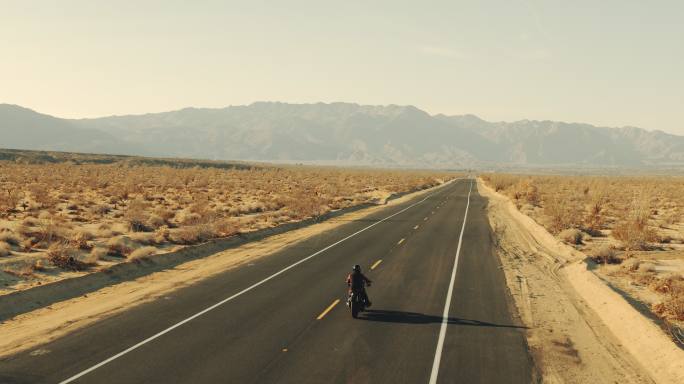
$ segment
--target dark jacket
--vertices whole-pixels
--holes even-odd
[[[347,279],[347,283],[351,290],[363,290],[367,284],[370,284],[371,282],[363,273],[359,272],[353,272],[348,275]]]

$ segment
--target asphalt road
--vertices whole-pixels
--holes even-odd
[[[484,208],[486,203],[471,180],[460,180],[433,192],[428,198],[421,197],[386,209],[371,217],[349,223],[246,265],[97,323],[41,347],[42,355],[29,351],[0,361],[0,383],[436,383],[527,383],[532,381],[532,366],[522,329],[511,314],[510,298],[499,263],[492,251],[492,240]],[[374,306],[355,321],[344,304],[346,293],[345,277],[353,264],[360,264],[374,284],[367,290]],[[442,316],[448,304],[448,317]]]

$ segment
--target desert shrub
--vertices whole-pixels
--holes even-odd
[[[639,272],[650,273],[655,272],[655,264],[654,264],[650,262],[643,262],[639,264],[638,270]]]
[[[162,218],[165,222],[167,222],[172,219],[175,215],[175,212],[169,209],[159,207],[153,210],[153,214],[157,216]]]
[[[575,245],[582,244],[582,233],[580,230],[573,228],[567,229],[560,232],[559,237],[560,239],[569,244]]]
[[[655,313],[662,317],[680,321],[684,320],[684,279],[680,276],[669,276],[664,279],[659,279],[655,282],[651,284],[652,288],[661,293],[665,294],[665,298],[658,304],[654,305],[653,309]]]
[[[34,261],[32,267],[33,271],[44,271],[46,268],[43,259],[38,259]]]
[[[218,220],[214,225],[214,230],[217,235],[225,237],[234,235],[239,232],[239,227],[237,223],[232,220],[228,219]]]
[[[108,249],[108,254],[113,256],[126,257],[138,247],[130,238],[123,236],[118,236],[111,238],[107,241],[106,246]]]
[[[605,245],[591,251],[589,255],[592,260],[598,264],[618,264],[621,260],[617,256],[617,252],[612,246]]]
[[[10,244],[4,241],[0,241],[0,257],[3,256],[7,256],[11,254],[11,252],[12,248],[11,248]]]
[[[149,215],[146,211],[150,204],[142,199],[135,199],[129,203],[125,213],[124,217],[130,229],[135,232],[148,230],[147,224]]]
[[[128,258],[132,260],[140,259],[149,257],[157,253],[158,249],[154,247],[150,246],[148,246],[137,249],[130,254]]]
[[[516,176],[503,174],[487,174],[482,176],[483,179],[494,188],[497,192],[505,190],[511,186],[516,182],[517,178]]]
[[[629,271],[637,271],[641,262],[640,261],[639,259],[631,257],[625,260],[621,263],[621,266],[625,269]]]
[[[680,275],[674,274],[669,274],[653,281],[649,287],[655,291],[661,293],[669,293],[673,291],[679,290],[680,288],[684,288],[684,277]]]
[[[108,253],[108,249],[103,247],[95,246],[97,247],[93,247],[90,253],[91,259],[94,260],[100,260],[104,258]]]
[[[168,240],[169,239],[170,231],[168,227],[166,226],[162,226],[158,228],[157,228],[154,233],[156,242],[160,244]]]
[[[52,243],[66,240],[68,235],[67,232],[69,226],[53,217],[48,218],[50,219],[42,220],[37,227],[35,235],[39,243],[41,243],[47,247]]]
[[[127,236],[134,241],[141,244],[148,245],[153,244],[157,244],[163,241],[163,237],[160,242],[160,239],[157,233],[141,232],[135,232],[137,233],[132,233]]]
[[[80,229],[73,232],[72,233],[69,239],[69,244],[74,247],[78,249],[90,249],[91,247],[88,241],[93,239],[94,235],[90,232],[84,229]]]
[[[630,220],[628,221],[624,221],[616,225],[611,232],[612,237],[622,242],[626,250],[645,250],[649,248],[649,242],[659,241],[656,233],[653,229],[649,228],[641,221]]]
[[[525,203],[529,204],[533,206],[539,206],[541,198],[538,188],[531,179],[525,179],[517,182],[517,183],[510,185],[508,193],[516,202],[516,206],[519,208]]]
[[[5,273],[19,277],[31,277],[34,273],[34,267],[32,263],[24,261],[18,263],[14,263],[11,265],[6,266],[3,270]]]
[[[33,237],[28,237],[21,242],[21,246],[20,246],[23,252],[29,252],[33,249],[37,242],[37,240]]]
[[[157,214],[153,214],[151,215],[150,215],[147,222],[147,226],[152,229],[156,229],[167,224],[166,220],[160,216],[156,215]]]
[[[621,241],[624,245],[626,249],[635,250],[643,250],[648,249],[648,243],[659,241],[656,231],[648,226],[651,210],[648,205],[648,201],[632,202],[628,218],[618,223],[614,228],[611,234],[614,238]]]
[[[560,199],[553,197],[544,201],[543,207],[544,213],[548,216],[550,229],[553,233],[557,234],[566,229],[573,227],[576,222],[577,221],[572,219],[577,217],[573,213],[568,205]]]
[[[6,189],[8,190],[0,190],[0,213],[6,213],[15,210],[20,201],[23,199],[24,195],[22,191],[18,190]]]
[[[22,238],[18,235],[14,233],[7,231],[3,231],[1,232],[0,233],[0,242],[4,242],[9,244],[11,245],[15,245],[17,246],[21,244]]]
[[[40,219],[37,218],[32,216],[27,216],[22,220],[21,225],[25,226],[36,226],[40,224]]]
[[[681,221],[681,213],[678,209],[674,209],[674,210],[670,212],[664,216],[664,222],[668,225],[672,225],[677,223]]]
[[[109,205],[103,204],[96,204],[98,205],[94,205],[91,207],[89,209],[90,214],[97,217],[102,217],[111,211],[111,207]]]
[[[202,216],[198,213],[180,211],[176,216],[176,221],[181,224],[187,226],[199,224],[202,220]]]
[[[44,208],[52,206],[55,202],[55,199],[51,195],[50,191],[46,184],[36,183],[35,184],[31,184],[28,188],[33,199],[37,203],[40,208]]]
[[[593,235],[599,234],[604,224],[605,220],[604,216],[605,206],[607,202],[607,197],[601,193],[592,198],[587,207],[587,211],[584,220],[584,226],[587,232]]]
[[[193,226],[184,226],[177,229],[169,234],[169,239],[173,242],[179,244],[193,244],[204,241],[211,238],[215,236],[215,234],[209,226],[205,225],[197,225]]]
[[[48,248],[47,255],[48,260],[54,265],[60,268],[70,270],[83,270],[86,268],[86,264],[77,259],[78,254],[76,249],[64,243],[55,243]]]

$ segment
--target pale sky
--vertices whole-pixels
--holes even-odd
[[[612,126],[632,125],[684,135],[684,1],[603,0],[377,1],[190,1],[0,0],[0,102],[17,104],[60,117],[85,117],[166,111],[186,107],[218,107],[246,104],[256,101],[317,102],[347,101],[363,104],[410,104],[432,113],[475,114],[487,120],[549,119]]]

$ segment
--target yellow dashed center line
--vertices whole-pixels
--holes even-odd
[[[377,261],[371,266],[371,268],[369,269],[374,270],[382,261],[382,259],[381,259]]]
[[[412,228],[415,230],[419,228],[419,225],[417,225]]]
[[[397,245],[398,245],[402,244],[405,240],[405,238],[402,238],[402,239],[398,241]]]
[[[324,310],[317,318],[317,320],[320,320],[330,312],[340,301],[340,299],[336,299],[333,303]]]
[[[427,221],[428,219],[428,217],[426,217],[425,216],[424,221]]]

